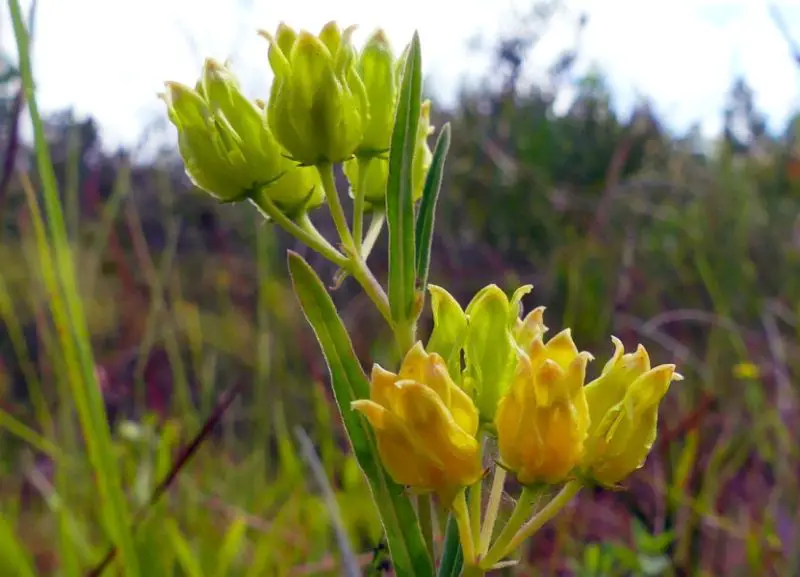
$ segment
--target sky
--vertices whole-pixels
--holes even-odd
[[[72,106],[79,115],[90,114],[100,122],[105,145],[135,145],[148,121],[164,118],[163,104],[155,97],[167,79],[194,84],[206,56],[229,60],[251,96],[264,96],[270,82],[266,42],[255,33],[258,28],[273,30],[281,19],[295,27],[316,31],[329,20],[358,24],[357,43],[381,26],[399,51],[418,29],[422,43],[424,72],[437,96],[446,104],[452,102],[461,84],[479,82],[492,67],[488,48],[500,32],[512,29],[531,0],[404,0],[398,3],[375,0],[293,0],[284,2],[248,0],[38,0],[33,57],[40,107],[47,112]],[[526,78],[534,83],[559,51],[575,43],[574,20],[583,11],[590,17],[582,38],[578,72],[597,65],[606,72],[617,102],[624,108],[646,95],[675,130],[684,130],[697,121],[708,136],[719,130],[724,97],[735,75],[743,75],[755,90],[758,106],[767,113],[772,126],[779,129],[800,102],[800,77],[787,45],[769,14],[767,0],[564,0],[566,11],[554,21],[526,63]],[[791,33],[800,43],[800,1],[775,0]],[[0,48],[16,54],[6,2],[0,3]],[[475,38],[482,40],[483,50],[475,50]]]

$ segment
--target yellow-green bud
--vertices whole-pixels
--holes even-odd
[[[532,285],[526,285],[517,289],[510,300],[497,285],[489,285],[477,293],[467,307],[465,312],[468,318],[468,324],[464,344],[466,366],[464,384],[465,388],[472,391],[483,421],[491,424],[494,420],[499,400],[506,393],[517,364],[517,347],[514,334],[521,311],[521,299],[533,289]]]
[[[432,161],[432,153],[428,144],[428,137],[434,129],[430,122],[430,114],[431,104],[429,100],[422,103],[417,133],[417,139],[412,167],[412,198],[414,202],[418,201],[422,196],[425,180]],[[365,197],[368,207],[382,209],[385,203],[385,196],[388,177],[388,158],[384,156],[372,156],[365,165],[367,172],[364,182],[365,190]],[[351,159],[343,164],[344,171],[351,185],[351,195],[354,195],[358,187],[363,182],[358,159]],[[394,106],[391,113],[394,115]]]
[[[255,194],[266,194],[284,211],[291,213],[321,204],[325,197],[315,171],[298,167],[286,158],[283,151],[269,130],[263,114],[256,105],[244,96],[234,75],[223,65],[211,59],[206,59],[202,76],[195,89],[173,82],[166,83],[167,91],[163,96],[167,106],[169,118],[178,130],[180,152],[185,164],[187,174],[195,185],[223,202],[236,201]]]
[[[395,60],[391,46],[382,30],[377,30],[367,41],[361,53],[358,63],[358,72],[364,84],[369,104],[370,119],[366,127],[360,149],[366,153],[387,153],[390,145],[394,122],[398,91],[397,78],[395,72]]]
[[[334,22],[325,25],[318,37],[302,30],[298,35],[282,22],[274,36],[262,31],[262,35],[270,42],[269,61],[275,76],[267,109],[268,125],[280,143],[296,161],[306,165],[341,162],[351,157],[361,143],[369,117],[369,107],[364,85],[358,75],[355,64],[355,51],[351,43],[352,27],[342,32]]]

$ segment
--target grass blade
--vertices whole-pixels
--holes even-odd
[[[434,227],[436,206],[442,183],[444,166],[451,139],[451,131],[450,124],[446,122],[437,140],[432,158],[431,165],[426,177],[419,212],[417,216],[415,236],[417,289],[424,295],[426,290],[431,258],[431,249]]]
[[[184,574],[188,577],[203,577],[204,574],[197,555],[181,531],[176,521],[171,520],[166,523],[166,532],[170,547],[175,552],[178,563]]]
[[[232,522],[222,542],[217,559],[217,564],[215,573],[216,577],[228,577],[231,573],[231,567],[245,545],[245,541],[247,526],[246,520],[242,516],[238,516]]]
[[[20,73],[34,131],[36,159],[43,190],[44,202],[52,249],[46,248],[48,241],[47,235],[43,234],[44,222],[39,213],[35,197],[29,199],[29,204],[34,211],[33,223],[37,229],[41,255],[50,257],[41,260],[42,272],[47,276],[53,316],[57,327],[66,363],[70,388],[99,488],[106,529],[119,547],[121,553],[123,574],[138,577],[139,571],[132,533],[129,524],[130,516],[115,458],[113,443],[96,377],[91,345],[82,305],[78,291],[72,253],[67,235],[55,174],[51,160],[43,124],[35,97],[28,35],[18,0],[8,0],[19,55]]]
[[[17,539],[13,528],[10,522],[2,515],[0,515],[0,572],[5,575],[15,575],[19,577],[36,577],[36,572],[29,557],[25,549]]]
[[[408,320],[414,300],[415,277],[414,220],[414,209],[412,195],[412,167],[421,107],[421,62],[419,36],[415,33],[411,43],[404,70],[391,142],[386,199],[387,221],[389,232],[389,278],[388,289],[392,317],[395,322],[404,322]]]
[[[334,493],[326,476],[323,464],[316,453],[313,443],[304,430],[300,427],[296,427],[295,431],[300,447],[300,451],[318,485],[329,513],[331,523],[333,526],[342,559],[342,574],[347,577],[360,577],[361,573],[358,562],[350,544],[348,534],[343,522],[338,504]]]
[[[317,336],[329,369],[334,396],[359,464],[366,475],[385,530],[396,574],[400,577],[425,577],[433,575],[433,564],[426,547],[415,511],[403,488],[390,479],[379,460],[375,437],[362,418],[349,407],[353,400],[368,398],[369,384],[356,356],[347,332],[331,298],[318,276],[299,254],[289,251],[289,268],[297,297],[308,321]]]

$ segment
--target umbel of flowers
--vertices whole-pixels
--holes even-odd
[[[496,285],[486,286],[463,308],[446,289],[428,283],[434,218],[450,136],[449,125],[442,128],[433,151],[429,148],[431,105],[421,97],[421,55],[418,35],[398,57],[380,29],[358,50],[351,41],[355,30],[328,23],[317,35],[281,24],[274,33],[260,32],[267,40],[266,58],[275,78],[266,101],[246,97],[230,67],[208,58],[195,87],[167,81],[164,98],[189,178],[199,188],[222,202],[248,201],[270,220],[341,268],[337,283],[350,276],[362,287],[394,334],[398,349],[396,367],[373,366],[370,378],[363,372],[324,283],[302,258],[291,252],[289,266],[297,297],[326,357],[337,405],[385,528],[395,572],[400,576],[480,575],[497,566],[566,505],[585,484],[615,486],[643,465],[656,437],[659,405],[673,381],[681,379],[674,365],[652,366],[647,351],[640,345],[632,354],[613,336],[614,354],[596,378],[587,384],[587,368],[594,356],[578,348],[568,327],[549,338],[542,306],[523,313],[522,300],[533,288],[521,286],[510,297]],[[389,272],[386,287],[373,274],[366,261],[384,227],[388,224]],[[496,527],[505,481],[510,472],[523,488],[513,512],[502,527]],[[308,216],[320,207],[329,210],[339,238],[325,238]],[[349,222],[334,176],[337,165],[349,181],[352,212]],[[428,303],[435,323],[427,341],[419,337],[416,324]],[[493,480],[486,499],[482,499],[486,463],[493,463]],[[434,528],[447,526],[443,549],[436,551]],[[367,231],[364,226],[365,214],[373,215]],[[446,523],[434,523],[437,515],[446,516]]]

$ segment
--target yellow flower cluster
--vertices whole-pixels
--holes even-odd
[[[671,382],[682,378],[671,364],[652,367],[646,350],[640,345],[634,353],[625,354],[621,340],[612,337],[616,352],[597,378],[586,385],[586,369],[593,356],[578,349],[568,328],[546,341],[542,306],[521,318],[519,300],[530,288],[524,287],[504,306],[487,307],[497,316],[512,310],[512,318],[481,319],[481,304],[472,303],[465,313],[442,288],[432,287],[436,309],[433,348],[446,349],[453,359],[453,346],[442,345],[442,329],[452,337],[451,342],[468,343],[470,325],[477,322],[484,332],[481,348],[465,346],[467,368],[482,363],[469,377],[466,370],[417,343],[407,354],[397,375],[376,366],[372,376],[371,400],[357,400],[352,407],[366,416],[376,433],[382,462],[395,481],[423,492],[433,492],[450,499],[456,491],[477,481],[482,474],[479,428],[497,436],[500,466],[514,472],[522,485],[555,484],[576,476],[587,477],[607,486],[617,483],[643,465],[656,437],[658,408]],[[481,396],[497,399],[487,420],[478,407],[487,407]],[[497,287],[488,287],[479,293],[482,302],[490,295],[499,295]],[[504,343],[509,345],[514,357],[506,368]],[[469,359],[470,350],[481,351],[481,359]],[[502,334],[484,334],[497,326]],[[495,367],[493,374],[480,369]]]

